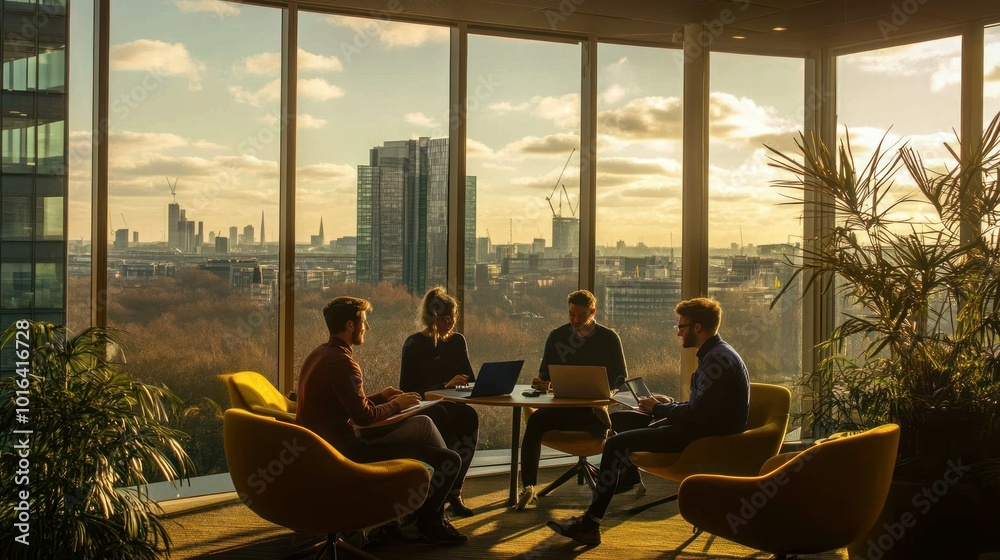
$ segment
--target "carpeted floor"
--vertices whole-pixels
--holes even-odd
[[[497,475],[467,479],[465,494],[467,504],[478,512],[471,518],[453,518],[454,525],[471,538],[468,544],[451,547],[438,547],[425,544],[367,546],[365,551],[384,560],[448,558],[452,560],[499,558],[546,559],[650,559],[769,558],[773,556],[703,533],[692,540],[692,527],[680,517],[675,502],[657,506],[634,516],[627,515],[624,509],[675,492],[676,484],[649,476],[644,477],[648,489],[645,497],[640,498],[631,493],[617,496],[603,523],[603,544],[593,548],[581,547],[555,534],[545,526],[545,521],[577,515],[590,503],[589,489],[569,483],[539,501],[538,506],[522,512],[511,511],[506,506],[508,476]],[[277,559],[292,556],[311,559],[320,537],[297,534],[263,520],[239,503],[228,502],[197,512],[177,515],[166,522],[172,539],[172,559],[197,558],[227,560]],[[846,549],[825,554],[799,556],[804,559],[848,559]],[[554,478],[562,471],[548,468],[542,471],[542,481]]]

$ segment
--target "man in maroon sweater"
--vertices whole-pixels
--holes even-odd
[[[461,467],[461,456],[446,447],[438,431],[427,416],[416,415],[396,423],[386,429],[355,430],[385,419],[418,403],[419,396],[389,387],[370,395],[364,393],[362,370],[353,357],[353,346],[361,345],[368,330],[367,313],[372,310],[370,303],[363,299],[344,296],[333,299],[322,311],[330,334],[330,340],[316,348],[304,361],[298,383],[297,423],[314,432],[351,460],[362,463],[401,458],[417,459],[431,466],[434,471],[423,505],[416,511],[416,528],[427,541],[443,544],[460,544],[467,541],[467,537],[459,532],[444,515],[444,505]],[[409,499],[416,501],[423,495],[423,489],[413,488]]]

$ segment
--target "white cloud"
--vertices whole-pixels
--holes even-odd
[[[677,97],[657,97],[634,98],[621,108],[603,111],[598,116],[600,133],[622,138],[641,139],[657,139],[680,138],[682,124],[681,101]]]
[[[345,93],[341,88],[321,78],[313,78],[309,79],[299,79],[298,88],[299,95],[305,98],[318,101],[325,101],[331,99],[343,97]]]
[[[783,147],[790,146],[789,142],[795,135],[800,125],[779,115],[776,109],[770,106],[760,105],[752,99],[721,92],[713,92],[710,96],[710,134],[713,141],[725,140],[758,145],[765,143],[769,145],[779,144]]]
[[[244,103],[259,107],[267,103],[280,102],[281,88],[280,79],[274,79],[255,91],[246,89],[241,86],[232,85],[228,87],[228,91],[232,94],[237,102]],[[344,96],[344,91],[339,87],[321,78],[313,78],[311,79],[300,79],[298,83],[298,91],[300,98],[323,101]]]
[[[475,157],[492,158],[497,154],[486,144],[477,140],[471,138],[467,138],[466,145],[466,151],[467,157],[471,158]]]
[[[580,122],[580,98],[578,94],[573,93],[555,97],[536,97],[532,101],[536,103],[535,114],[554,123],[558,126],[566,129],[575,130],[579,128]]]
[[[505,101],[503,102],[490,103],[489,109],[501,113],[525,111],[531,107],[531,104],[526,102],[516,105],[511,104],[510,102]]]
[[[222,150],[227,149],[227,147],[207,140],[201,139],[203,140],[197,140],[191,143],[192,146],[201,150]]]
[[[327,120],[312,116],[311,114],[298,114],[296,121],[298,127],[304,129],[318,129],[323,127],[327,124]]]
[[[111,46],[110,61],[112,70],[123,71],[145,71],[156,75],[173,76],[184,76],[188,78],[190,90],[201,90],[200,80],[202,73],[206,71],[206,64],[193,58],[185,46],[181,43],[168,43],[156,40],[140,39],[133,42]]]
[[[946,86],[960,83],[961,37],[956,37],[932,41],[928,41],[841,57],[845,64],[855,66],[865,72],[877,77],[894,76],[909,77],[930,74],[932,91],[939,91]]]
[[[323,163],[304,166],[295,173],[299,181],[306,183],[331,183],[342,186],[349,184],[352,186],[356,186],[357,173],[356,168],[350,165],[344,164]]]
[[[549,156],[555,154],[562,154],[567,157],[572,149],[579,150],[580,140],[578,135],[565,133],[560,133],[541,137],[528,136],[508,144],[501,149],[503,155],[515,157],[524,156]]]
[[[416,112],[414,113],[407,113],[405,116],[406,121],[413,125],[425,128],[435,128],[441,125],[435,119],[428,117],[421,112]]]
[[[228,90],[234,97],[237,102],[251,105],[259,107],[266,103],[276,102],[280,100],[281,88],[280,79],[274,79],[255,91],[245,89],[241,86],[235,85],[228,86]]]
[[[602,102],[608,104],[612,104],[616,103],[625,97],[627,90],[618,84],[612,84],[611,86],[607,87],[601,95]]]
[[[328,122],[324,119],[318,118],[308,114],[302,113],[297,116],[296,122],[299,129],[318,129],[324,127]],[[267,113],[260,120],[269,126],[275,131],[279,130],[280,124],[277,114],[271,113]]]
[[[271,76],[279,74],[281,69],[281,60],[280,53],[266,52],[250,56],[237,63],[237,70],[246,74]],[[343,70],[343,65],[337,56],[333,55],[329,56],[311,53],[299,47],[298,52],[298,72],[338,72]]]
[[[183,13],[205,12],[214,14],[220,18],[228,16],[238,16],[241,12],[239,8],[231,2],[227,2],[220,0],[173,0],[173,2]]]
[[[346,27],[356,32],[356,36],[352,43],[357,49],[364,49],[373,39],[390,48],[399,47],[415,47],[430,43],[447,43],[450,38],[450,30],[446,27],[403,23],[374,19],[331,15],[324,18],[325,23],[338,27]]]

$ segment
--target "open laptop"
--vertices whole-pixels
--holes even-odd
[[[639,409],[638,401],[642,399],[652,397],[652,394],[641,375],[636,377],[625,379],[624,385],[627,390],[621,390],[613,396],[614,400],[627,406],[635,410]]]
[[[592,399],[610,399],[611,394],[607,376],[606,368],[602,366],[548,365],[548,369],[553,391],[555,398]]]
[[[510,394],[516,385],[524,360],[519,360],[502,362],[487,362],[482,364],[470,394],[463,397],[467,398],[486,397]]]

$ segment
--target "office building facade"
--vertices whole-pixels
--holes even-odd
[[[429,287],[446,284],[447,273],[449,150],[448,139],[434,139],[423,137],[415,140],[390,141],[371,149],[369,165],[358,165],[357,241],[356,266],[358,281],[372,284],[385,281],[406,285],[411,293],[422,293]],[[475,250],[476,196],[476,177],[465,177],[466,196],[465,241],[467,253]],[[475,285],[475,262],[466,262],[465,275],[467,285]]]
[[[65,2],[33,3],[3,1],[0,24],[4,31],[0,50],[3,62],[3,83],[0,92],[0,119],[2,162],[0,179],[0,330],[21,318],[65,324],[66,278],[67,273],[66,200],[68,191],[66,126],[67,106],[67,48],[68,20]]]

